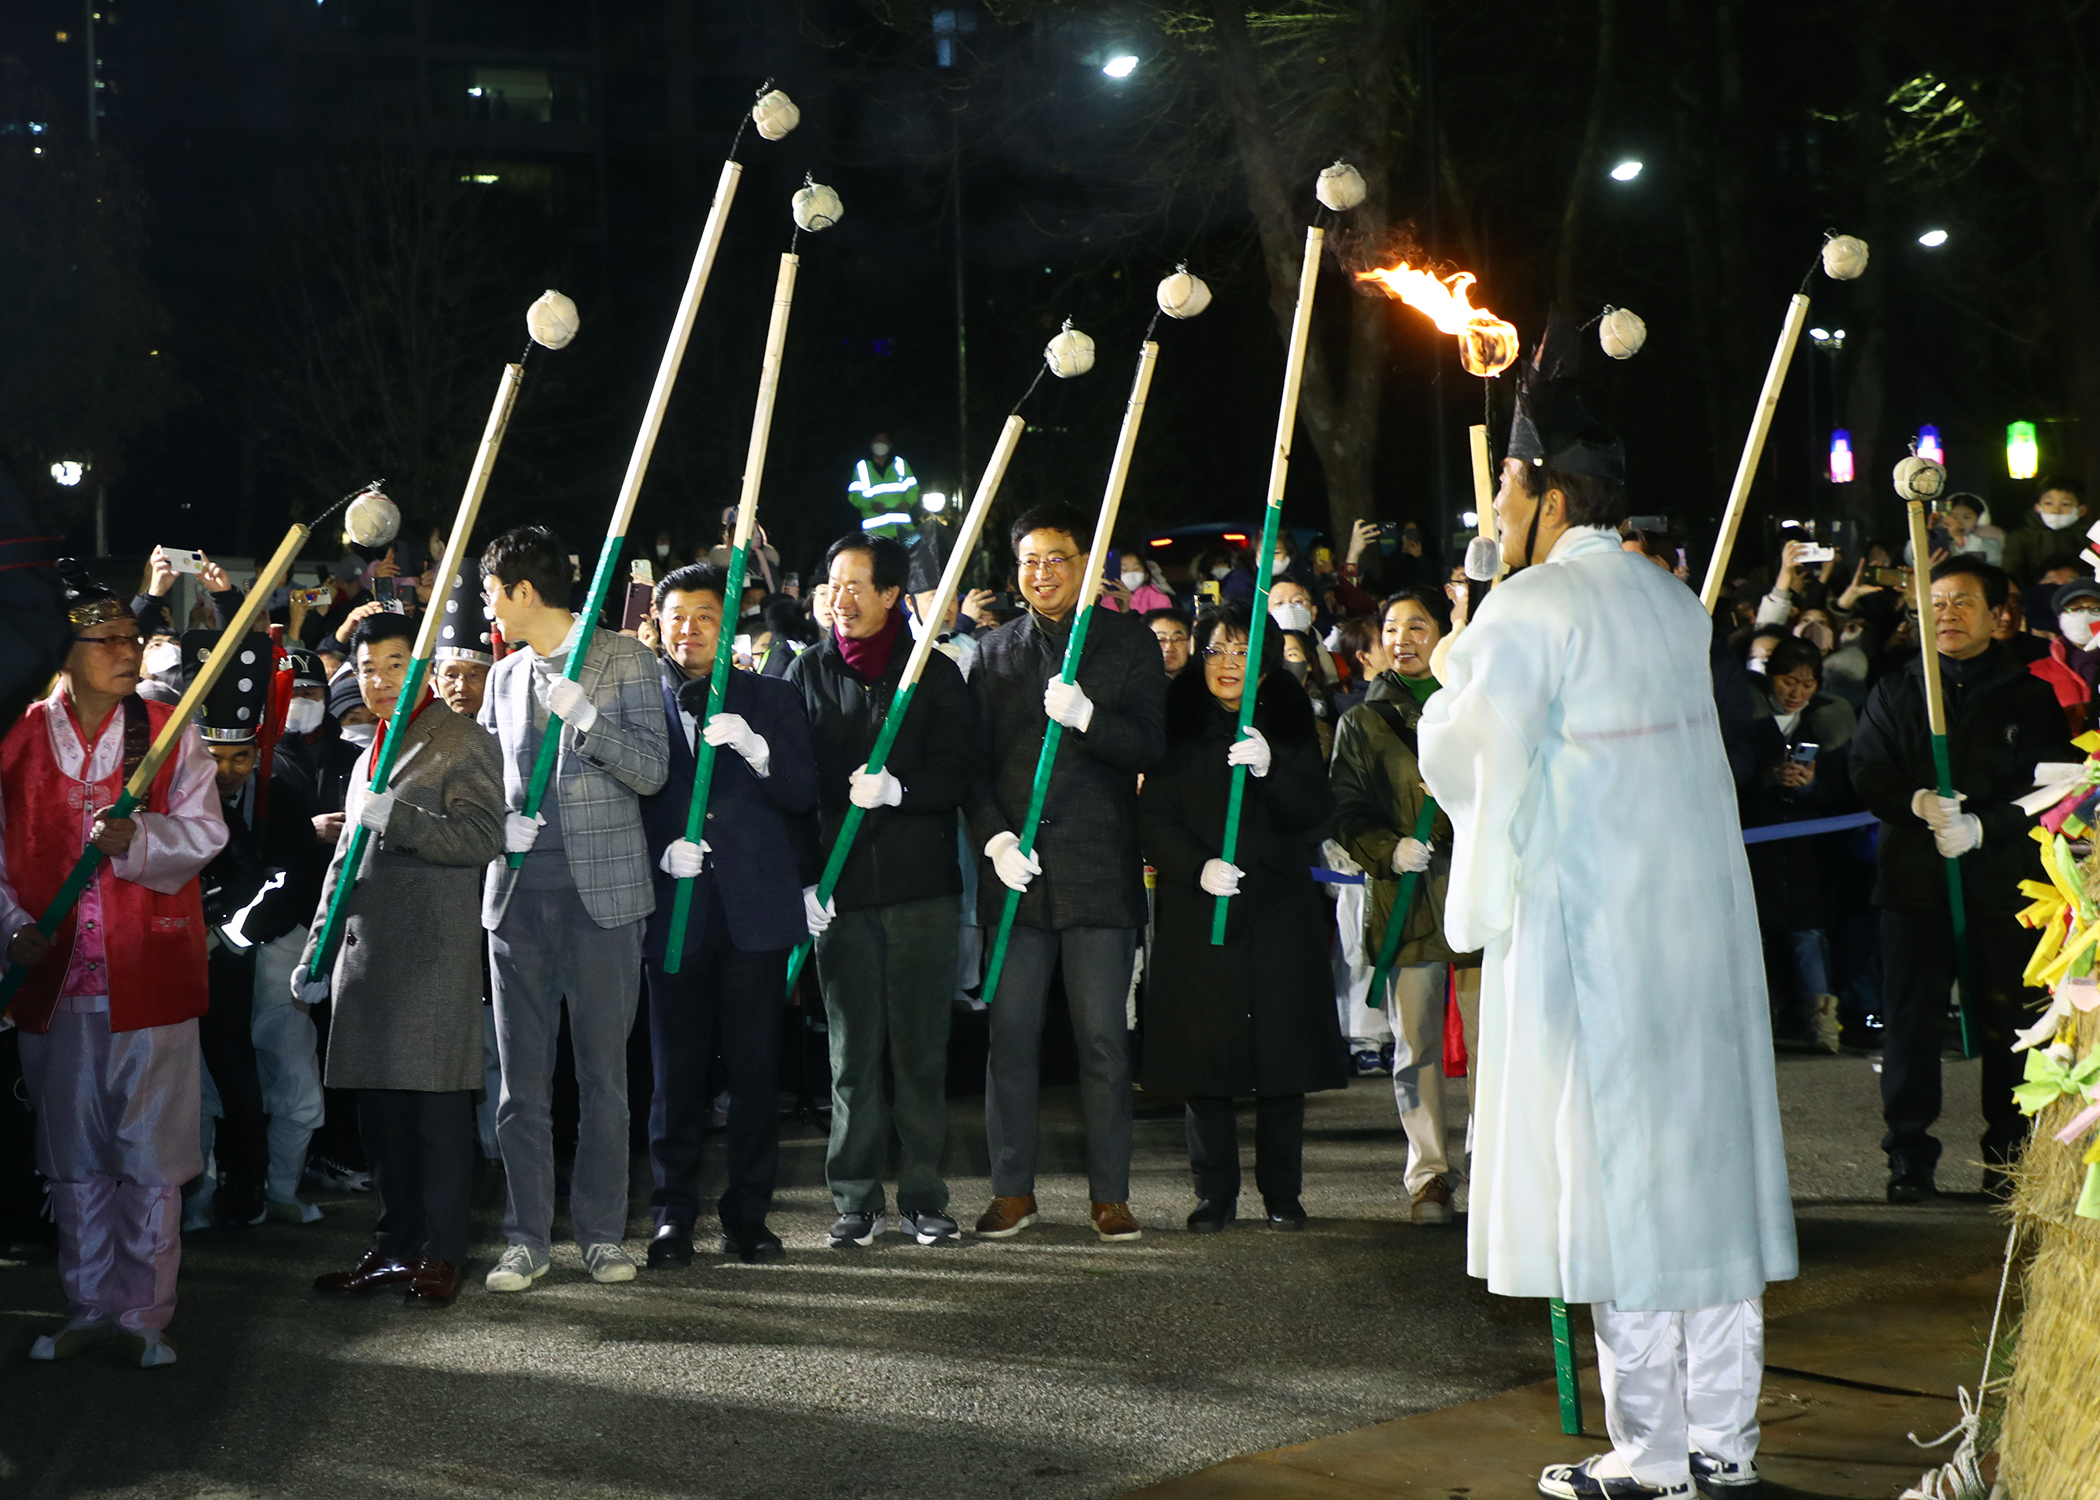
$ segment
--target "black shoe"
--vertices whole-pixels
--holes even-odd
[[[1726,1463],[1694,1449],[1688,1456],[1694,1483],[1700,1494],[1716,1500],[1753,1500],[1762,1495],[1761,1480],[1753,1460],[1736,1463]]]
[[[721,1246],[721,1254],[735,1257],[746,1264],[783,1260],[785,1256],[784,1244],[761,1222],[754,1225],[725,1225]]]
[[[666,1224],[659,1227],[647,1250],[646,1265],[651,1269],[681,1268],[690,1266],[694,1258],[695,1250],[690,1231],[676,1224]]]
[[[1266,1215],[1268,1226],[1273,1230],[1287,1232],[1300,1232],[1306,1227],[1307,1215],[1300,1202],[1294,1199],[1287,1203],[1267,1205]]]
[[[866,1247],[884,1230],[881,1214],[857,1213],[843,1213],[835,1221],[828,1234],[827,1241],[829,1248]]]
[[[1225,1226],[1236,1218],[1236,1202],[1232,1200],[1201,1199],[1195,1209],[1187,1218],[1186,1225],[1188,1232],[1195,1234],[1213,1234],[1221,1232]]]
[[[1892,1204],[1907,1205],[1920,1203],[1934,1196],[1936,1191],[1932,1176],[1928,1174],[1922,1175],[1912,1172],[1892,1174],[1887,1187],[1887,1201]]]

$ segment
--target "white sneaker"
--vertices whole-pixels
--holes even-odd
[[[37,1361],[53,1361],[69,1358],[116,1341],[124,1335],[115,1323],[106,1319],[90,1319],[74,1318],[55,1333],[38,1337],[33,1343],[29,1357]]]
[[[594,1281],[603,1284],[632,1282],[638,1274],[638,1265],[634,1258],[619,1244],[607,1243],[582,1247],[582,1258]]]
[[[551,1262],[544,1254],[537,1254],[527,1245],[513,1244],[508,1246],[495,1266],[485,1276],[485,1286],[490,1292],[505,1293],[522,1292],[547,1273]]]
[[[1691,1450],[1689,1460],[1694,1483],[1702,1495],[1712,1497],[1749,1496],[1761,1493],[1761,1480],[1753,1459],[1734,1464],[1717,1459],[1697,1450]]]
[[[271,1196],[266,1199],[265,1217],[271,1220],[297,1224],[308,1224],[317,1222],[323,1217],[322,1210],[316,1205],[305,1202],[295,1197],[287,1199]]]

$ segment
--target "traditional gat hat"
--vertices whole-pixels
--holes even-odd
[[[254,742],[263,719],[271,677],[276,672],[271,638],[257,631],[230,643],[219,631],[190,631],[181,637],[182,661],[185,687],[217,650],[233,650],[239,654],[218,679],[203,706],[200,729],[206,743],[238,744]]]
[[[1521,372],[1507,454],[1538,468],[1550,467],[1569,473],[1590,475],[1622,486],[1625,481],[1625,453],[1619,438],[1602,425],[1584,405],[1578,373],[1581,342],[1567,317],[1555,313],[1533,356]]]
[[[61,558],[57,564],[62,579],[65,604],[69,621],[76,631],[94,625],[133,618],[128,605],[88,573],[84,564],[72,558]]]
[[[491,665],[495,659],[491,625],[483,591],[483,581],[477,569],[456,573],[445,599],[435,652],[435,660],[459,660]]]

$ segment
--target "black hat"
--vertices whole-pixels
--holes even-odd
[[[912,537],[908,545],[908,573],[907,592],[914,594],[931,592],[939,588],[945,564],[938,541],[929,536],[922,534]]]
[[[435,654],[435,660],[459,660],[493,664],[495,658],[491,626],[483,590],[483,581],[477,568],[456,573],[445,598]]]
[[[290,669],[293,674],[293,687],[326,687],[327,675],[318,655],[309,648],[296,644],[287,648]]]
[[[2061,614],[2073,602],[2080,599],[2100,600],[2100,582],[2090,578],[2071,581],[2056,588],[2050,596],[2049,605],[2053,614]]]
[[[347,665],[338,669],[327,685],[326,707],[330,715],[339,720],[364,703],[355,670]]]
[[[1571,473],[1587,474],[1622,486],[1625,481],[1625,455],[1621,441],[1589,412],[1582,399],[1578,370],[1581,343],[1578,331],[1564,315],[1555,313],[1533,356],[1521,371],[1507,454],[1537,468],[1550,467]]]
[[[200,730],[207,743],[253,743],[263,720],[275,664],[272,643],[266,633],[251,633],[230,647],[222,647],[223,632],[199,630],[185,633],[181,639],[183,675],[186,687],[218,649],[233,649],[239,654],[220,675],[203,705]]]
[[[62,558],[56,563],[62,578],[64,601],[69,621],[76,630],[121,619],[132,619],[131,611],[125,603],[86,571],[85,565],[74,559]]]

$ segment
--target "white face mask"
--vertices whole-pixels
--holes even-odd
[[[1309,630],[1313,622],[1312,612],[1309,607],[1301,602],[1294,601],[1289,603],[1273,607],[1270,612],[1272,620],[1280,630],[1301,632]]]
[[[320,727],[326,710],[321,700],[294,698],[288,706],[285,724],[285,733],[305,735]]]
[[[1227,565],[1219,565],[1210,568],[1210,575],[1212,579],[1221,581],[1227,577],[1232,569]]]
[[[2073,526],[2080,518],[2076,511],[2068,513],[2058,513],[2038,512],[2039,518],[2044,526],[2053,531],[2059,531]]]
[[[2080,612],[2066,611],[2058,616],[2059,630],[2068,646],[2074,649],[2092,649],[2096,633],[2100,633],[2100,616]]]
[[[378,725],[374,722],[346,725],[342,726],[342,735],[348,741],[361,747],[369,748],[375,741]]]
[[[1288,572],[1291,566],[1291,559],[1287,554],[1277,553],[1272,560],[1272,575],[1280,576]]]
[[[890,445],[883,443],[875,443],[871,445],[872,453],[877,459],[887,457],[891,451]]]
[[[667,543],[657,543],[654,548],[656,556],[660,559],[667,558],[670,553],[672,547]]]
[[[177,671],[181,662],[181,648],[177,642],[165,642],[149,648],[142,656],[142,669],[147,675],[156,677]]]
[[[1125,571],[1120,573],[1121,581],[1126,588],[1134,591],[1144,585],[1148,579],[1143,571]]]
[[[1766,658],[1757,658],[1746,661],[1746,670],[1762,676],[1766,673],[1767,665]]]

